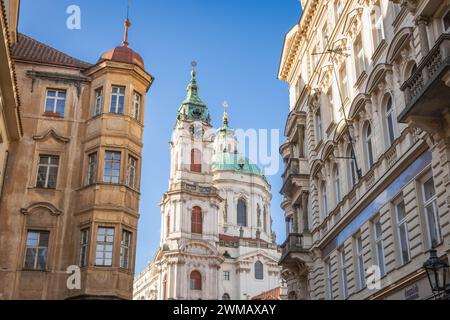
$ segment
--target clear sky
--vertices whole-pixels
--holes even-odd
[[[285,122],[289,110],[288,89],[286,84],[276,79],[284,37],[286,33],[299,19],[301,7],[297,0],[131,0],[131,12],[130,47],[142,55],[147,69],[156,79],[148,94],[146,109],[140,215],[136,268],[136,273],[142,271],[154,255],[159,245],[160,229],[160,217],[159,202],[168,185],[170,156],[168,144],[175,121],[177,110],[185,96],[190,74],[190,62],[196,59],[201,98],[209,106],[214,126],[220,125],[223,100],[229,101],[230,125],[235,128],[279,129],[282,143]],[[21,0],[19,31],[84,61],[95,63],[102,53],[120,44],[123,38],[123,21],[126,15],[126,0]],[[273,192],[272,215],[278,242],[284,241],[285,236],[283,212],[280,207],[282,198],[279,193],[281,185],[282,164],[278,173],[268,177]],[[81,8],[81,30],[70,30],[66,28],[67,7],[74,4]]]

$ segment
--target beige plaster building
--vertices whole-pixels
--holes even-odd
[[[90,64],[71,57],[23,34],[18,34],[17,41],[12,47],[12,55],[15,65],[21,101],[21,116],[24,130],[22,139],[10,144],[0,208],[0,299],[131,299],[135,258],[136,237],[139,213],[141,158],[146,95],[154,78],[145,70],[142,58],[128,47],[128,28],[130,24],[127,19],[125,38],[123,44],[103,54],[95,64]],[[81,282],[79,289],[66,285],[69,275],[67,271],[70,266],[80,267]]]
[[[302,0],[303,11],[300,21],[286,34],[278,78],[288,83],[290,92],[290,112],[286,125],[286,142],[280,150],[285,162],[283,193],[287,235],[280,263],[283,267],[282,275],[287,282],[289,299],[427,299],[433,296],[423,266],[431,248],[437,249],[438,256],[447,263],[450,246],[450,124],[450,1],[406,0],[348,0]]]
[[[0,43],[0,194],[1,196],[4,179],[4,173],[10,146],[11,143],[18,141],[22,134],[22,129],[20,120],[18,91],[14,66],[11,55],[10,46],[16,42],[17,38],[17,25],[19,6],[19,1],[0,1],[0,22],[1,26]]]

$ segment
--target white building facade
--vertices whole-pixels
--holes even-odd
[[[277,263],[280,257],[273,232],[270,211],[271,192],[270,186],[261,170],[238,152],[238,144],[233,130],[228,126],[228,114],[224,113],[222,127],[218,130],[213,130],[208,109],[199,97],[195,70],[193,71],[186,99],[178,110],[178,115],[171,142],[171,164],[169,190],[163,197],[161,204],[161,240],[160,247],[151,265],[136,277],[134,288],[134,299],[155,300],[196,300],[200,299],[217,300],[247,300],[263,292],[280,287],[280,268]]]
[[[282,247],[282,276],[287,282],[290,299],[426,299],[434,297],[423,266],[433,248],[441,261],[448,264],[450,248],[450,161],[449,143],[450,131],[450,1],[408,0],[304,0],[301,20],[286,35],[278,78],[289,83],[290,99],[290,112],[286,125],[286,143],[279,149],[285,161],[283,196],[288,237]]]

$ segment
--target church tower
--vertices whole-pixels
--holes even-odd
[[[156,260],[161,274],[159,288],[159,299],[186,299],[190,300],[205,299],[216,299],[218,294],[218,271],[223,258],[219,256],[216,244],[219,240],[218,226],[218,211],[222,200],[213,184],[213,178],[211,160],[214,150],[214,138],[209,111],[205,103],[200,99],[196,76],[195,63],[193,63],[192,77],[187,89],[187,96],[179,108],[170,146],[171,150],[171,166],[169,184],[169,190],[163,197],[161,204],[162,223],[161,234],[161,249]]]

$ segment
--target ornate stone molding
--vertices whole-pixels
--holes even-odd
[[[48,130],[43,134],[39,135],[34,135],[33,138],[34,140],[39,141],[44,140],[50,136],[54,138],[56,140],[63,143],[68,143],[70,140],[70,138],[64,136],[57,133],[57,131],[53,128],[52,128]]]
[[[30,205],[26,208],[24,208],[20,209],[20,212],[25,215],[31,214],[33,210],[40,208],[47,210],[53,216],[58,216],[62,214],[62,211],[58,209],[53,205],[51,203],[45,202],[37,202]]]

